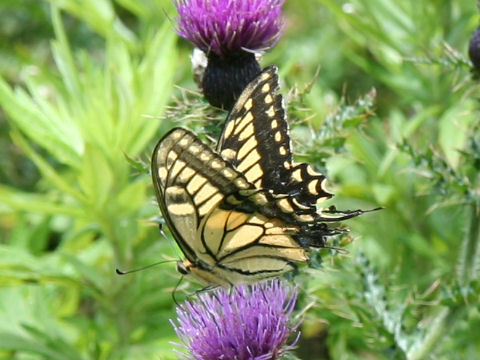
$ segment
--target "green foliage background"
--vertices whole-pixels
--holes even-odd
[[[303,359],[469,359],[480,358],[478,278],[480,270],[480,144],[477,82],[465,57],[469,39],[479,20],[474,0],[384,1],[380,0],[289,0],[284,8],[288,23],[283,39],[262,59],[262,65],[278,64],[283,94],[287,94],[295,150],[299,159],[313,163],[327,174],[337,208],[373,208],[380,205],[386,208],[347,222],[352,230],[347,254],[324,250],[321,269],[304,269],[296,279],[303,290],[299,306],[307,308],[297,356]],[[121,278],[114,268],[131,269],[180,256],[172,240],[161,237],[155,224],[159,217],[148,172],[148,159],[156,141],[167,130],[180,122],[200,132],[209,132],[215,120],[201,121],[207,106],[196,96],[186,106],[173,101],[186,95],[173,84],[195,90],[189,63],[190,46],[174,34],[175,10],[170,0],[4,0],[0,5],[0,120],[0,359],[174,359],[171,342],[177,340],[168,320],[174,317],[173,289],[178,282],[174,262]],[[186,283],[177,292],[181,299]],[[350,239],[336,240],[343,246]],[[311,82],[319,66],[319,77]]]

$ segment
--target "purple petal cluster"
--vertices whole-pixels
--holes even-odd
[[[278,280],[273,280],[249,286],[242,285],[232,289],[217,288],[211,292],[200,294],[198,300],[191,302],[187,302],[177,307],[177,319],[178,325],[171,321],[183,344],[174,344],[184,349],[188,353],[178,352],[183,359],[208,360],[226,359],[247,360],[271,360],[278,359],[280,355],[294,346],[298,337],[291,345],[286,344],[289,337],[296,332],[299,324],[293,324],[290,318],[296,302],[297,291],[285,283]]]
[[[175,0],[175,5],[179,14],[177,31],[179,35],[188,40],[207,54],[211,51],[222,57],[243,50],[259,50],[271,47],[280,39],[284,23],[282,16],[282,8],[285,0]]]

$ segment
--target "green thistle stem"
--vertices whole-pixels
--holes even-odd
[[[406,355],[407,360],[418,360],[426,358],[430,355],[435,347],[439,345],[441,338],[452,329],[453,325],[464,311],[464,307],[460,305],[461,306],[449,307],[443,308],[429,326],[429,329],[426,333],[421,342],[416,344],[410,348]]]
[[[467,285],[472,280],[478,277],[480,270],[480,208],[478,202],[474,201],[470,205],[470,221],[468,230],[465,235],[464,241],[463,241],[457,265],[457,281],[463,286]]]
[[[458,260],[457,265],[457,279],[459,284],[464,288],[469,286],[471,281],[477,278],[480,272],[480,208],[478,202],[473,201],[469,206],[470,214],[470,219],[469,226],[464,238]],[[457,303],[451,306],[443,308],[431,323],[428,330],[421,342],[414,345],[407,353],[407,360],[420,360],[431,354],[432,350],[440,343],[441,338],[453,328],[456,321],[464,313],[466,309],[463,303]]]

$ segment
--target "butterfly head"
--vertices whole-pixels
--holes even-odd
[[[177,262],[177,270],[180,274],[185,275],[189,275],[190,273],[190,268],[192,265],[190,261],[186,259],[185,260]]]
[[[185,259],[177,262],[177,270],[181,275],[188,276],[194,279],[198,282],[205,285],[212,286],[216,286],[218,285],[222,286],[226,286],[231,285],[231,282],[226,279],[223,271],[219,268],[210,266],[202,261],[198,261],[194,263],[187,259]]]

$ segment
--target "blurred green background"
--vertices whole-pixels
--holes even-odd
[[[479,22],[478,11],[474,0],[351,0],[286,0],[285,13],[287,24],[283,39],[262,59],[262,65],[278,64],[292,124],[293,146],[299,160],[310,162],[326,173],[335,198],[330,202],[343,209],[386,207],[348,222],[350,237],[333,241],[340,246],[350,241],[346,253],[323,249],[321,269],[303,268],[296,280],[302,291],[298,309],[307,308],[297,355],[302,359],[480,359],[478,277],[480,270],[480,141],[477,82],[466,57],[469,38]],[[211,122],[187,120],[182,112],[196,111],[201,119],[206,104],[197,96],[189,99],[189,106],[178,104],[185,95],[176,85],[195,90],[189,59],[192,47],[175,35],[175,10],[171,0],[2,0],[0,4],[0,269],[0,359],[175,359],[172,342],[177,340],[168,320],[175,317],[172,295],[179,279],[173,262],[123,277],[115,275],[115,268],[133,269],[162,260],[178,260],[180,253],[171,237],[163,239],[155,222],[161,220],[154,198],[147,164],[154,144],[167,129],[180,124],[208,133]],[[180,300],[199,287],[184,280],[175,293]]]

